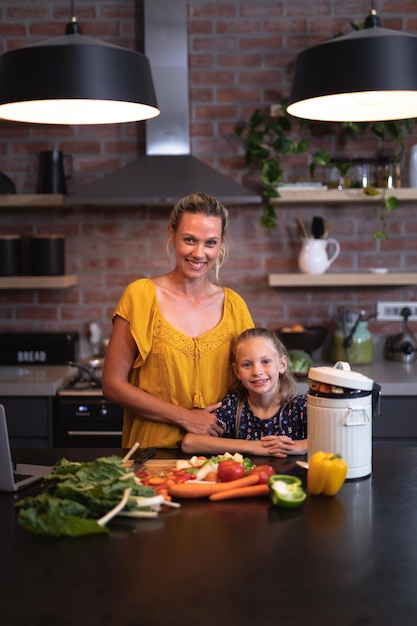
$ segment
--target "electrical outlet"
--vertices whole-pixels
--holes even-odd
[[[378,321],[400,321],[405,318],[401,315],[401,311],[405,308],[410,308],[411,314],[408,318],[408,320],[413,321],[417,321],[417,302],[390,301],[386,302],[378,302],[376,312]]]

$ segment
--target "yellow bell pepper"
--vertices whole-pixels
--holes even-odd
[[[317,451],[309,460],[309,465],[307,475],[307,488],[309,493],[313,495],[323,494],[328,496],[335,495],[340,489],[346,478],[348,468],[347,464],[342,458],[340,454],[326,453],[322,451]]]

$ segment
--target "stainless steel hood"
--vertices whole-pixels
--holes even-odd
[[[162,114],[146,123],[146,154],[114,173],[106,176],[69,198],[71,203],[112,205],[119,204],[125,205],[148,204],[162,205],[174,203],[187,194],[200,191],[214,195],[225,204],[256,204],[262,202],[260,197],[190,154],[188,58],[187,35],[187,0],[144,0],[145,52],[150,61],[158,104]]]

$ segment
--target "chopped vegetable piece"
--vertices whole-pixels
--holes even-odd
[[[301,480],[297,477],[288,475],[274,475],[269,478],[268,483],[272,503],[276,506],[283,508],[291,508],[299,506],[305,500],[307,495],[302,486]]]

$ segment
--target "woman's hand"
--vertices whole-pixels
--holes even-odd
[[[224,431],[224,425],[219,424],[215,411],[221,404],[221,402],[211,405],[210,405],[203,409],[196,409],[188,410],[184,420],[183,421],[182,426],[187,432],[199,435],[221,436]]]

